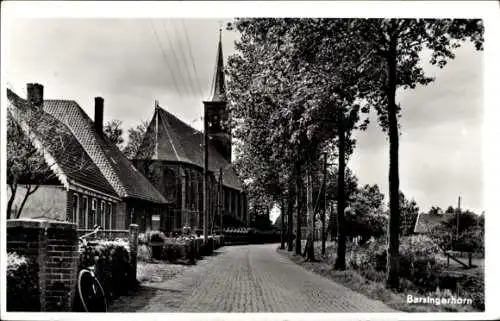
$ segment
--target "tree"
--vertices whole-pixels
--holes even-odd
[[[346,39],[353,35],[347,20],[318,19],[262,19],[237,19],[233,27],[241,33],[241,41],[236,43],[237,54],[230,58],[228,66],[230,76],[229,95],[234,102],[234,114],[253,126],[244,126],[246,136],[243,140],[249,143],[269,127],[274,130],[263,138],[265,142],[280,152],[274,154],[278,164],[287,164],[288,177],[295,176],[297,190],[296,197],[300,202],[305,198],[309,225],[307,260],[314,260],[314,249],[312,245],[314,226],[314,210],[311,199],[311,166],[323,151],[334,143],[336,137],[340,137],[336,143],[341,145],[342,152],[340,169],[344,168],[344,162],[352,150],[355,141],[350,137],[353,129],[358,128],[362,129],[364,124],[357,126],[360,110],[366,112],[366,108],[361,108],[356,100],[364,82],[360,80],[366,71],[365,51]],[[340,238],[339,253],[344,253],[338,256],[338,268],[345,269],[345,236]],[[345,198],[339,197],[339,204],[341,208],[345,207]],[[300,229],[298,226],[296,244],[300,247]],[[300,186],[305,182],[305,197],[302,197]],[[298,203],[298,224],[300,220],[302,205]],[[343,224],[343,211],[340,209],[339,222]],[[247,119],[259,120],[253,123]],[[342,233],[343,227],[338,230]]]
[[[481,20],[443,19],[353,19],[351,26],[363,40],[359,48],[369,48],[372,52],[370,64],[381,68],[379,73],[373,73],[369,98],[377,111],[382,129],[388,133],[390,158],[389,165],[389,206],[390,210],[389,229],[389,242],[387,260],[387,287],[395,289],[399,288],[399,227],[400,223],[399,192],[399,129],[398,118],[401,114],[401,107],[396,100],[396,93],[398,89],[413,89],[418,85],[426,85],[432,82],[433,78],[426,76],[421,63],[422,57],[421,53],[425,49],[430,52],[429,62],[442,68],[446,65],[447,60],[454,58],[454,49],[458,48],[463,42],[469,40],[473,42],[477,50],[483,50],[483,25]]]
[[[132,159],[136,156],[143,142],[148,126],[149,125],[147,121],[142,121],[134,128],[128,128],[128,140],[126,145],[123,149],[123,152],[127,158]]]
[[[442,214],[442,209],[438,206],[432,206],[430,210],[429,211],[429,215],[438,215]]]
[[[10,189],[10,196],[7,205],[7,219],[15,218],[19,218],[26,202],[29,197],[38,190],[40,184],[32,183],[42,178],[46,178],[51,173],[46,164],[44,159],[32,144],[28,136],[21,128],[15,120],[9,111],[7,114],[7,183]],[[25,194],[22,199],[20,206],[14,210],[13,205],[18,189],[20,185],[24,186],[26,190]]]
[[[7,115],[7,183],[10,189],[10,194],[7,206],[7,219],[20,217],[29,197],[35,193],[42,184],[60,184],[52,168],[57,165],[63,165],[65,169],[64,174],[68,176],[71,172],[85,170],[92,162],[85,153],[73,148],[76,139],[67,128],[52,117],[44,112],[42,108],[24,100],[8,89],[7,96],[12,105],[9,105]],[[14,208],[14,202],[21,186],[26,189],[18,208]]]
[[[455,209],[451,206],[450,206],[446,209],[445,213],[447,214],[451,214],[455,213]]]
[[[104,126],[103,130],[106,135],[112,143],[121,149],[121,147],[124,141],[123,137],[122,122],[123,121],[116,120],[112,120],[107,122]]]

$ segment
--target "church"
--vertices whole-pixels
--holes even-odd
[[[152,213],[151,222],[146,223],[153,229],[159,229],[167,232],[178,231],[183,227],[188,226],[194,231],[203,231],[204,203],[203,196],[204,152],[205,134],[193,128],[162,107],[156,100],[153,116],[148,126],[141,145],[133,162],[135,166],[155,187],[165,197],[169,204],[167,211],[160,213]],[[223,229],[248,226],[247,199],[243,184],[232,163],[232,142],[231,129],[225,125],[229,117],[225,85],[223,56],[221,39],[219,38],[214,79],[209,98],[203,102],[205,110],[204,126],[208,137],[207,151],[208,155],[208,182],[207,189],[208,225],[209,231],[219,230],[222,224]]]

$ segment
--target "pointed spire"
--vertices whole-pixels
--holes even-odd
[[[224,69],[222,48],[222,27],[219,30],[219,40],[217,52],[216,65],[214,76],[212,84],[211,93],[210,97],[207,101],[214,102],[226,102],[226,93],[225,88]]]
[[[159,145],[158,136],[159,129],[158,127],[159,119],[158,121],[159,115],[159,101],[157,100],[155,100],[155,111],[154,115],[155,121],[155,137],[154,152],[153,159],[158,159],[158,149]]]

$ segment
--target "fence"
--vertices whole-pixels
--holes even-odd
[[[79,233],[84,231],[77,231],[75,223],[55,221],[44,219],[40,220],[28,219],[7,220],[7,252],[15,252],[31,260],[35,266],[35,282],[38,289],[36,298],[40,304],[35,308],[41,311],[68,312],[72,311],[76,290],[79,258],[78,243]],[[120,230],[121,235],[128,237],[131,261],[133,268],[130,282],[135,282],[136,276],[138,226],[133,223],[126,235]],[[30,307],[26,307],[26,310],[31,310]]]
[[[89,238],[96,239],[115,239],[119,238],[123,239],[127,239],[129,236],[130,231],[128,230],[99,230],[99,232],[94,236],[89,237]],[[78,232],[78,236],[82,236],[83,235],[94,231],[95,230],[87,229],[78,229],[77,232]]]

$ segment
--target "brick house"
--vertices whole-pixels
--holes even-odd
[[[187,226],[201,230],[203,225],[203,198],[204,134],[196,130],[163,108],[156,102],[152,119],[149,124],[141,146],[134,160],[136,166],[157,188],[173,206],[168,218],[162,228],[167,231]],[[206,113],[207,133],[209,137],[208,151],[209,193],[209,226],[220,227],[220,212],[223,212],[223,226],[248,226],[247,200],[242,181],[238,176],[231,161],[232,154],[231,131],[228,126],[224,126],[229,117],[227,106],[223,68],[222,44],[219,39],[215,74],[210,97],[204,104]],[[220,173],[222,173],[222,187],[219,186]],[[218,211],[218,203],[222,207],[222,211]]]
[[[8,110],[36,149],[43,157],[47,165],[54,174],[52,178],[41,182],[37,191],[27,199],[21,217],[44,217],[76,223],[80,230],[90,229],[96,224],[101,225],[106,230],[126,230],[131,223],[137,223],[142,231],[153,227],[168,209],[168,203],[159,191],[150,183],[103,133],[103,98],[95,97],[95,121],[92,121],[75,101],[67,100],[46,100],[43,96],[43,86],[39,84],[27,84],[27,99],[23,99],[10,90],[7,90]],[[14,207],[20,201],[17,194],[23,194],[23,190],[17,192]]]

